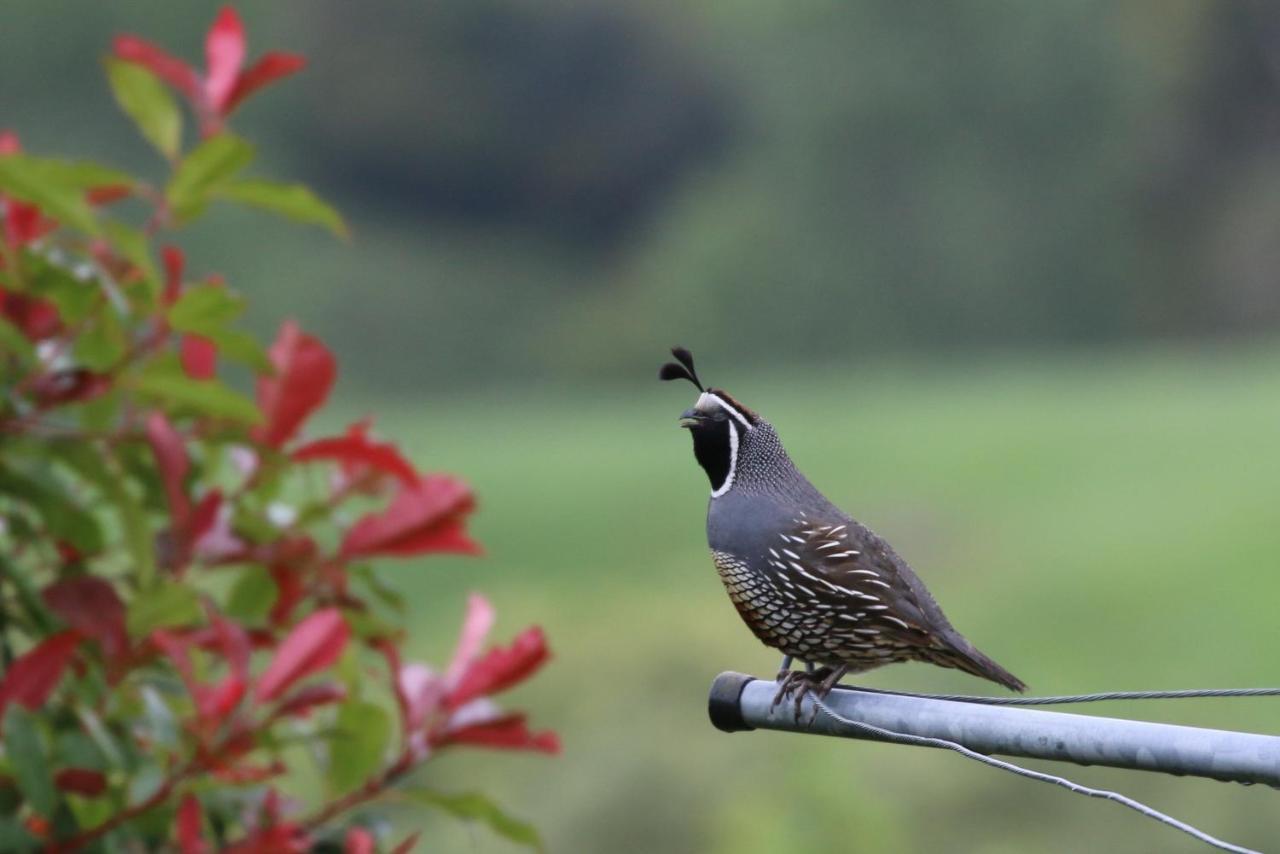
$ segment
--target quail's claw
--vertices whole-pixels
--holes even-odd
[[[824,699],[835,687],[848,671],[848,666],[842,666],[833,669],[828,677],[822,681],[820,688],[819,697]]]
[[[804,671],[783,670],[778,675],[779,688],[774,698],[771,708],[775,708],[785,699],[792,699],[796,723],[800,723],[802,716],[803,700],[810,696],[816,699],[824,699],[834,688],[849,670],[843,666],[834,668],[823,666],[815,669],[811,667]],[[815,705],[807,724],[812,724],[820,710]]]
[[[787,670],[779,673],[779,687],[772,703],[771,708],[775,708],[796,689],[799,684],[806,680],[807,674],[802,671],[793,671]]]
[[[803,699],[811,694],[819,698],[825,697],[831,687],[845,672],[844,668],[833,669],[825,666],[815,669],[811,666],[804,671],[786,671],[779,673],[779,687],[772,704],[771,708],[775,708],[785,699],[790,698],[793,702],[796,722],[799,722],[802,716]],[[816,707],[809,722],[811,723],[817,712]]]

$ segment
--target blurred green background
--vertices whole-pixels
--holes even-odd
[[[497,601],[504,636],[533,621],[546,626],[558,657],[543,677],[511,699],[565,737],[561,759],[502,755],[445,758],[432,768],[443,788],[480,786],[540,825],[553,852],[1013,851],[1193,851],[1192,842],[1113,806],[1006,776],[940,752],[766,733],[720,735],[705,721],[706,688],[721,669],[772,673],[778,661],[740,626],[704,551],[705,482],[675,421],[693,389],[658,385],[653,374],[673,342],[692,347],[704,375],[774,421],[798,463],[829,496],[898,545],[968,637],[1041,692],[1276,684],[1280,376],[1280,14],[1266,4],[1239,2],[746,2],[443,0],[416,2],[319,0],[245,6],[252,54],[273,47],[306,52],[313,66],[248,105],[233,124],[261,146],[264,174],[304,179],[342,208],[355,228],[351,245],[233,211],[216,212],[191,238],[194,272],[219,271],[253,300],[253,321],[264,334],[292,315],[330,342],[343,367],[331,424],[370,412],[425,465],[465,474],[482,497],[475,526],[488,557],[386,568],[414,597],[415,652],[434,662],[447,657],[467,590],[483,589]],[[98,62],[114,32],[133,31],[195,58],[216,5],[138,0],[113,5],[51,0],[11,7],[0,26],[0,121],[35,151],[95,157],[160,173],[111,102]],[[1077,780],[1124,791],[1234,841],[1264,847],[1280,834],[1272,791],[1098,769],[1063,769]],[[1110,713],[1279,732],[1275,703],[1257,700],[1112,707]],[[928,691],[983,691],[988,686],[937,668],[907,665],[863,676],[866,685]],[[431,821],[426,851],[505,852],[509,848],[483,830]]]

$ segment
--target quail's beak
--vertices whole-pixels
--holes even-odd
[[[683,412],[679,419],[679,425],[684,428],[691,428],[699,424],[703,416],[694,409],[690,409]]]

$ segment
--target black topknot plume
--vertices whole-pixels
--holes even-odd
[[[678,360],[679,364],[671,362],[664,364],[660,370],[659,379],[666,381],[680,379],[686,379],[692,383],[701,391],[705,391],[697,376],[692,356],[688,350],[682,347],[673,347],[671,351],[673,356]]]

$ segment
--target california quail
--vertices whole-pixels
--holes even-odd
[[[687,379],[701,391],[695,406],[681,414],[680,425],[691,431],[696,459],[708,475],[712,488],[707,521],[707,537],[718,572],[741,617],[760,640],[786,655],[777,702],[794,691],[798,713],[805,692],[823,696],[848,672],[862,672],[892,662],[914,660],[962,670],[1020,692],[1026,685],[985,655],[953,628],[920,579],[886,542],[828,501],[793,465],[772,426],[721,389],[702,387],[687,349],[673,348],[678,363],[666,363],[659,372],[662,380]],[[786,672],[790,656],[819,667],[813,672]]]

